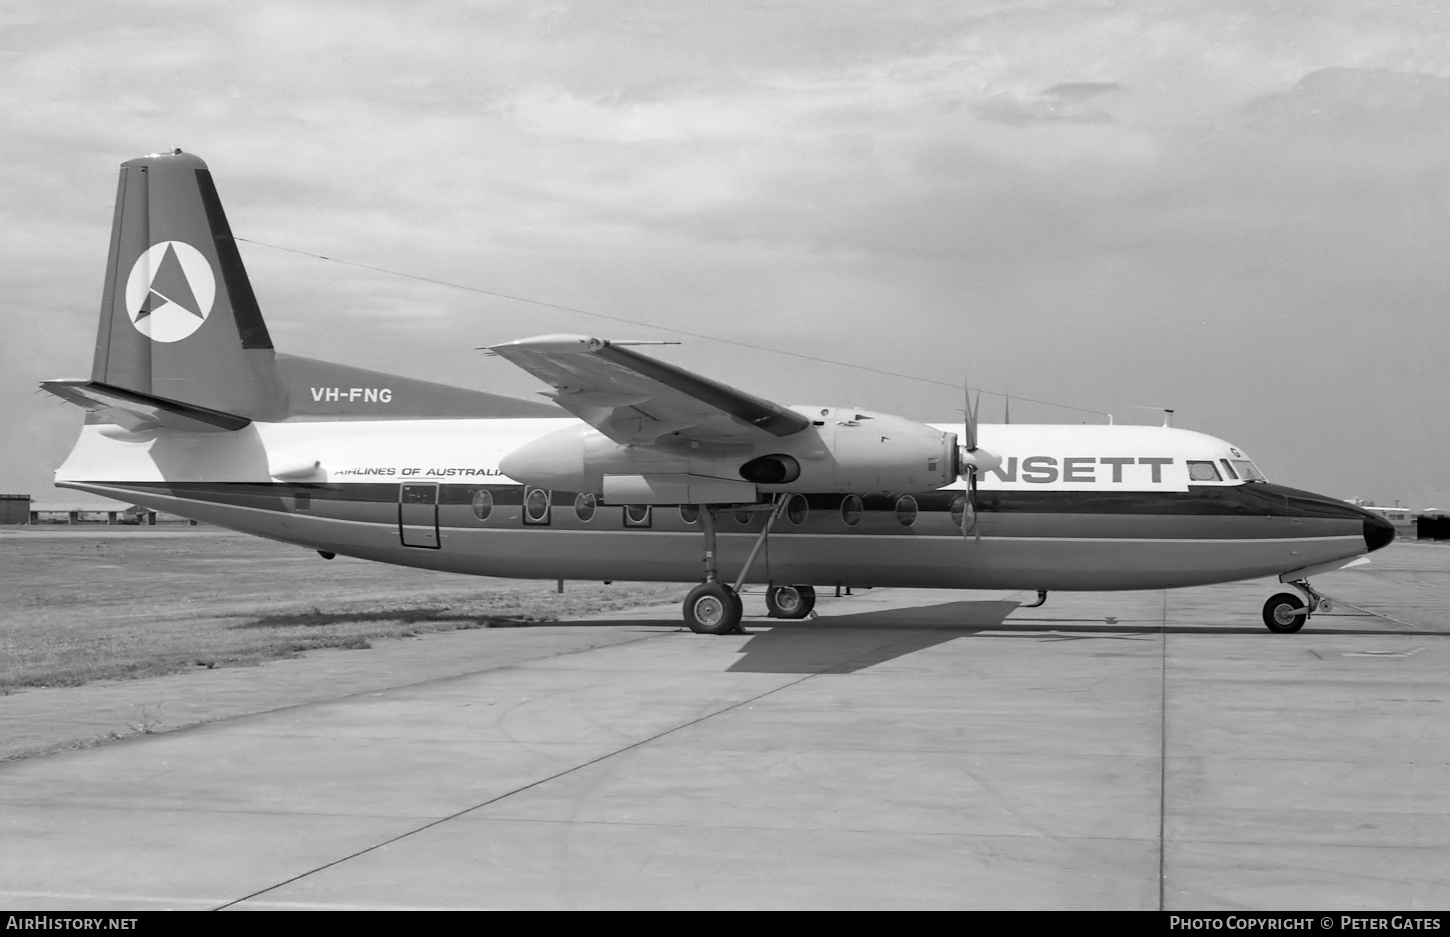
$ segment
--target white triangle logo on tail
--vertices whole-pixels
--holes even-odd
[[[211,310],[215,298],[216,282],[211,265],[197,249],[182,241],[164,241],[153,245],[137,259],[130,273],[126,290],[127,311],[135,328],[156,342],[175,342],[188,337],[204,322]]]

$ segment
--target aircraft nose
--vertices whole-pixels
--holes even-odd
[[[1368,512],[1363,522],[1363,533],[1368,551],[1375,551],[1387,545],[1395,539],[1396,533],[1394,525],[1384,517]]]

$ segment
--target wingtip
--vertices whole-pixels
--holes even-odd
[[[593,352],[609,345],[608,341],[591,336],[561,333],[544,335],[483,347],[485,351],[500,354],[508,350],[516,349],[522,351],[568,353]]]

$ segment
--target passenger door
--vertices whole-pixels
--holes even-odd
[[[436,549],[440,546],[438,526],[438,483],[405,483],[400,486],[399,503],[399,525],[401,541],[404,546]]]

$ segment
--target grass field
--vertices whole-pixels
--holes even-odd
[[[685,590],[677,584],[567,583],[565,593],[556,595],[554,582],[489,579],[403,568],[340,557],[329,562],[303,549],[208,527],[111,528],[99,527],[0,528],[0,695],[25,687],[78,685],[97,680],[146,677],[197,667],[250,665],[320,648],[367,648],[374,641],[431,632],[550,620],[679,599]]]

